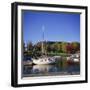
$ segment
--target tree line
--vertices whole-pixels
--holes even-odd
[[[44,42],[43,47],[44,49],[47,54],[51,54],[54,53],[52,54],[57,53],[62,53],[73,54],[78,52],[79,50],[80,52],[80,43],[78,42],[56,42],[46,41],[48,42],[44,41],[43,44]],[[35,44],[31,43],[33,42],[28,42],[26,46],[24,42],[23,47],[24,54],[33,55],[39,55],[40,56],[42,54],[41,49],[42,42],[39,42]]]

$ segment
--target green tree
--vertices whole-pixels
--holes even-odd
[[[64,54],[65,53],[67,52],[67,48],[66,47],[68,43],[64,42],[62,42],[61,45],[61,50]]]

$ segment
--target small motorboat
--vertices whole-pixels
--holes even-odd
[[[32,61],[28,60],[27,61],[23,61],[23,65],[32,65],[34,63]]]
[[[33,61],[32,63],[31,57],[27,56],[24,56],[23,63],[22,61],[23,65],[32,65]]]
[[[67,57],[67,61],[70,62],[80,62],[80,55],[78,54],[74,54],[69,57]]]
[[[73,58],[74,63],[75,62],[79,62],[81,60],[78,58]]]

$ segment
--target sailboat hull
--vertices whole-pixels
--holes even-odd
[[[33,59],[33,64],[40,64],[38,65],[42,64],[40,65],[45,64],[52,64],[56,63],[55,59],[53,58],[41,58],[37,59]]]

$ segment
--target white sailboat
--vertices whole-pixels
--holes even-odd
[[[56,62],[54,61],[56,61],[54,57],[48,57],[46,54],[46,51],[44,45],[44,40],[45,42],[44,37],[44,29],[45,29],[43,25],[42,29],[43,33],[42,36],[43,40],[41,45],[42,55],[41,57],[37,59],[33,59],[33,63],[36,64],[52,64]],[[44,53],[45,55],[43,55]]]
[[[36,64],[54,64],[56,60],[54,59],[56,58],[50,57],[44,57],[37,59],[33,59],[33,63]]]

